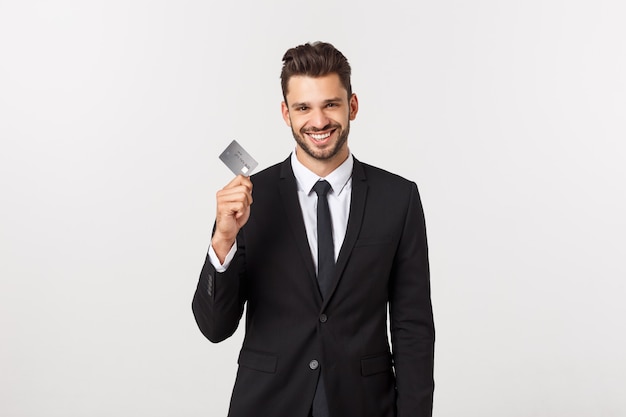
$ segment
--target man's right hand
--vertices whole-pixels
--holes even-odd
[[[217,206],[216,227],[211,244],[219,260],[223,263],[225,258],[235,241],[238,232],[248,220],[250,215],[250,206],[252,203],[252,183],[249,178],[238,174],[232,181],[216,194]]]

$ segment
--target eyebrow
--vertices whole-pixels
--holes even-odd
[[[295,102],[297,103],[293,103],[290,107],[292,108],[296,108],[304,106],[306,107],[310,107],[310,103],[308,102]],[[340,102],[342,101],[340,97],[334,97],[336,98],[327,99],[323,101],[323,104],[335,103]]]

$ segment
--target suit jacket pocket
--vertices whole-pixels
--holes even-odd
[[[392,362],[390,354],[383,354],[385,355],[380,355],[364,358],[361,361],[361,368],[362,376],[367,376],[385,372],[390,371],[392,367]]]
[[[268,373],[275,373],[277,364],[277,358],[276,356],[250,350],[244,348],[241,350],[238,361],[239,365],[255,370]]]

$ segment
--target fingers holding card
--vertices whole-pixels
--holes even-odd
[[[252,183],[249,176],[258,164],[234,139],[219,157],[236,176],[233,180],[222,189],[218,191],[216,197],[217,203],[216,226],[212,241],[213,248],[220,261],[223,262],[232,245],[239,230],[247,221],[250,215],[250,206],[252,202]]]

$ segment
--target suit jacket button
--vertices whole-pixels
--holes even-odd
[[[323,314],[321,314],[319,318],[319,320],[322,324],[323,323],[327,322],[328,318],[327,315]]]
[[[319,362],[316,360],[311,360],[309,364],[310,369],[312,370],[316,370],[319,366]]]

